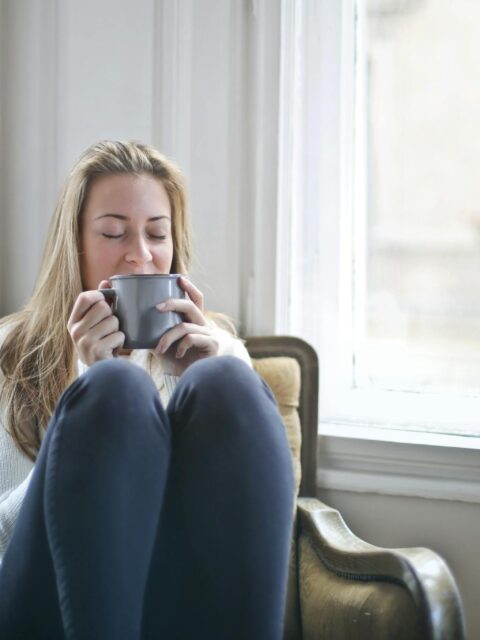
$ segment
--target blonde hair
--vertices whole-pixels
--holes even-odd
[[[0,348],[0,367],[5,378],[1,391],[0,400],[6,408],[6,425],[19,449],[34,462],[41,442],[41,438],[60,396],[76,376],[74,346],[67,330],[67,322],[75,301],[82,290],[79,256],[80,250],[80,227],[82,211],[91,185],[96,178],[107,175],[129,174],[138,175],[147,174],[159,179],[167,192],[171,205],[173,249],[172,273],[188,273],[191,255],[191,237],[187,214],[186,196],[183,176],[177,167],[153,147],[133,141],[107,141],[98,142],[87,149],[68,175],[57,203],[48,231],[46,244],[33,294],[24,309],[1,320],[0,328],[8,325],[8,334]]]

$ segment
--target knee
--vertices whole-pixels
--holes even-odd
[[[214,406],[217,411],[222,407],[231,407],[235,408],[251,404],[251,402],[260,399],[264,401],[266,395],[269,400],[273,400],[270,390],[256,373],[244,362],[237,357],[229,356],[219,356],[197,361],[183,375],[179,384],[179,392],[182,397],[194,395],[197,402],[202,400]]]
[[[69,455],[73,455],[77,472],[83,473],[84,469],[95,470],[94,474],[100,473],[106,482],[105,469],[115,468],[116,464],[132,465],[136,470],[154,455],[164,455],[170,441],[170,428],[166,414],[161,405],[158,392],[149,375],[136,365],[116,360],[109,360],[94,364],[69,387],[62,397],[51,423],[52,459],[70,460]],[[110,475],[111,480],[115,481],[116,476]]]
[[[94,390],[99,395],[103,395],[106,397],[112,394],[119,398],[124,397],[149,395],[157,392],[150,376],[141,368],[133,364],[112,358],[111,360],[103,360],[92,365],[83,375],[84,380],[87,386]]]
[[[194,381],[197,388],[201,388],[204,393],[211,391],[217,394],[223,389],[229,389],[236,385],[251,387],[252,385],[256,386],[259,381],[258,377],[255,373],[245,362],[234,356],[221,356],[204,359],[196,362],[188,369],[184,375],[188,381]]]
[[[91,366],[82,376],[88,386],[91,386],[100,392],[115,392],[115,395],[120,395],[124,392],[128,393],[132,391],[141,393],[145,391],[150,391],[153,386],[152,380],[144,370],[134,364],[113,358],[113,359],[99,361]]]
[[[283,424],[277,404],[270,390],[257,373],[241,360],[230,356],[221,356],[200,361],[192,365],[181,377],[168,408],[174,437],[184,438],[196,448],[202,447],[202,452],[211,447],[216,451],[239,450],[246,445],[249,451],[267,450],[278,451],[288,465],[289,455]]]
[[[153,382],[146,372],[136,365],[115,359],[99,361],[93,365],[71,385],[62,399],[65,408],[81,407],[84,413],[93,412],[97,415],[107,416],[140,413],[143,409],[159,404],[158,393]]]

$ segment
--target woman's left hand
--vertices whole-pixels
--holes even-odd
[[[186,277],[179,277],[178,284],[186,293],[188,297],[184,299],[169,299],[157,306],[158,312],[169,312],[173,311],[183,315],[184,321],[167,331],[161,338],[155,350],[156,355],[161,356],[167,365],[166,370],[175,375],[180,375],[191,364],[197,360],[208,357],[217,355],[219,350],[219,342],[215,335],[215,329],[208,322],[204,315],[204,301],[203,294]]]

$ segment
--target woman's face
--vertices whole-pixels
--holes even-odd
[[[108,280],[111,275],[146,274],[169,274],[173,258],[173,246],[171,224],[171,208],[167,193],[161,181],[148,175],[114,175],[97,178],[90,186],[82,215],[80,236],[81,246],[80,264],[82,280],[84,290],[96,289],[102,280]]]

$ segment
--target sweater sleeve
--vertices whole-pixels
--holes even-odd
[[[13,489],[5,491],[0,497],[0,563],[5,552],[12,535],[15,524],[26,493],[29,486],[30,481],[33,471],[33,467],[24,480]]]
[[[254,368],[248,352],[242,340],[233,336],[225,330],[220,328],[216,328],[216,334],[219,341],[219,351],[218,355],[229,355],[237,357],[242,360],[252,368]]]
[[[3,555],[9,542],[25,495],[29,484],[33,467],[33,462],[17,448],[12,437],[5,427],[5,407],[0,405],[0,560]],[[2,331],[0,335],[0,341],[4,339],[6,331]],[[0,385],[3,385],[3,376],[0,371]]]
[[[218,341],[218,356],[234,356],[245,362],[249,367],[253,367],[252,362],[243,341],[235,337],[230,333],[224,329],[215,325],[214,323],[210,323],[215,329],[215,335]]]

